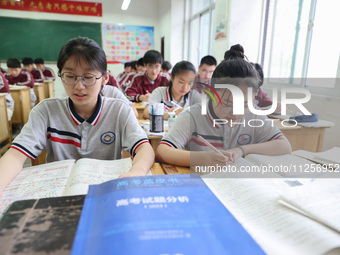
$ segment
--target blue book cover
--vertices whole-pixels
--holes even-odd
[[[167,254],[171,255],[176,254],[266,254],[234,217],[224,206],[205,184],[199,176],[189,175],[157,175],[155,176],[132,177],[113,180],[97,185],[91,185],[87,194],[72,249],[72,254],[125,254],[129,255],[136,254]]]

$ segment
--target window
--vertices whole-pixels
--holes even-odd
[[[212,55],[213,51],[214,29],[215,1],[215,0],[190,0],[190,4],[189,7],[190,11],[189,18],[189,37],[188,54],[188,58],[194,65],[198,66],[201,58],[207,55]]]
[[[340,24],[340,16],[337,11],[340,10],[340,1],[336,0],[267,0],[267,4],[266,17],[268,21],[265,31],[263,40],[264,46],[264,57],[261,61],[264,68],[265,74],[270,80],[270,82],[274,82],[304,86],[311,88],[325,89],[326,94],[332,93],[329,89],[338,89],[336,83],[336,77],[340,77],[339,59],[340,55],[340,35],[337,31],[337,24]]]

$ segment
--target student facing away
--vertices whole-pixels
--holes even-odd
[[[140,102],[142,101],[147,102],[153,90],[161,86],[165,86],[169,83],[170,79],[169,75],[160,72],[163,60],[161,55],[158,51],[152,50],[148,50],[145,54],[143,58],[144,64],[146,68],[146,73],[139,73],[134,76],[131,82],[131,84],[126,91],[126,94],[129,100],[135,102]]]
[[[201,102],[201,95],[195,90],[191,90],[195,77],[196,71],[194,66],[191,62],[187,61],[182,61],[177,63],[174,67],[172,71],[171,77],[171,81],[167,87],[159,87],[153,91],[148,101],[149,105],[153,105],[157,103],[164,103],[165,111],[164,118],[168,120],[168,112],[174,112],[178,115],[187,107],[194,104]],[[149,108],[145,107],[143,114],[143,118],[149,119]]]
[[[214,99],[209,99],[207,103],[207,112],[205,115],[201,113],[201,104],[196,104],[190,107],[190,111],[185,111],[180,114],[169,131],[163,138],[156,152],[156,156],[159,161],[181,166],[197,166],[226,165],[226,156],[228,161],[232,163],[238,159],[252,153],[270,155],[277,155],[291,153],[291,146],[280,130],[276,126],[272,126],[265,116],[255,115],[247,109],[247,105],[248,87],[253,88],[253,99],[258,88],[258,76],[256,71],[250,63],[242,59],[237,58],[232,60],[223,61],[218,65],[213,74],[212,87],[216,84],[230,84],[238,87],[243,92],[244,98],[245,111],[244,115],[233,115],[233,101],[236,100],[228,89],[220,88],[216,90],[221,99],[222,105],[214,92]],[[212,150],[197,138],[197,134],[201,136],[222,152],[224,156],[217,153]],[[249,120],[264,124],[262,126],[254,127],[247,124]],[[213,123],[217,119],[228,121],[224,122]]]
[[[51,80],[55,81],[56,79],[55,73],[54,72],[52,68],[45,66],[44,61],[42,58],[38,58],[34,60],[36,67],[42,71],[45,78],[45,80]]]
[[[0,70],[0,93],[7,93],[5,97],[6,97],[6,103],[8,120],[10,121],[13,114],[14,108],[14,100],[11,95],[10,92],[9,85],[7,80],[2,72]]]
[[[46,99],[32,109],[27,123],[13,142],[10,148],[0,160],[0,194],[16,175],[20,172],[27,157],[35,159],[43,150],[47,150],[47,162],[69,159],[92,158],[106,160],[120,159],[123,148],[133,156],[133,164],[129,172],[120,177],[145,175],[154,162],[154,153],[145,133],[138,123],[129,106],[119,99],[107,98],[100,95],[101,88],[108,80],[107,64],[105,53],[97,43],[91,39],[79,37],[72,39],[65,44],[60,51],[57,63],[60,78],[69,98],[54,98]]]
[[[42,71],[41,70],[34,67],[34,63],[33,59],[29,57],[26,57],[22,59],[22,63],[24,67],[25,70],[31,72],[31,73],[33,76],[35,82],[38,83],[43,83],[45,79]]]
[[[7,61],[8,73],[5,74],[5,77],[8,81],[9,85],[26,86],[30,88],[31,106],[33,107],[35,104],[36,100],[36,96],[34,90],[34,80],[33,75],[29,72],[25,70],[22,70],[21,65],[19,60],[15,58],[9,58]]]

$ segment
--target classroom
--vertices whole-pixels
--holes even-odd
[[[40,241],[42,254],[54,249],[55,254],[98,254],[116,252],[120,254],[278,254],[340,254],[340,184],[339,180],[340,160],[340,36],[332,27],[340,23],[339,0],[100,0],[71,1],[67,0],[0,1],[0,111],[0,248],[3,244],[5,254],[38,253],[35,242]],[[67,241],[53,237],[35,221],[34,214],[42,213],[42,208],[50,208],[44,217],[62,236],[65,229],[69,232]],[[84,47],[93,48],[92,57],[82,55],[75,60],[66,53],[72,38],[87,37],[92,40],[75,40]],[[35,84],[22,86],[9,78],[16,67],[36,78]],[[202,216],[162,219],[162,210],[166,215],[184,213],[197,210]],[[32,221],[40,229],[34,234],[25,236],[23,221]],[[218,113],[229,109],[222,101],[239,110],[240,119]],[[186,79],[191,87],[178,98],[174,88]],[[252,98],[251,91],[260,87],[261,94],[270,99],[270,104],[259,106],[257,90]],[[32,71],[25,71],[27,61],[31,63],[34,70],[43,76],[40,82]],[[24,214],[12,233],[9,222]],[[81,83],[88,95],[70,91]],[[22,166],[5,169],[16,156]],[[106,210],[101,199],[115,204],[114,210]],[[109,76],[99,63],[105,56]],[[170,70],[163,71],[163,60],[171,64]],[[65,143],[78,149],[76,153],[63,147]],[[99,230],[85,224],[86,220],[92,220]],[[221,225],[213,221],[213,212],[218,215]],[[207,55],[217,63],[202,62]],[[133,66],[135,73],[127,73],[126,66]],[[62,216],[55,214],[59,207],[65,212]],[[62,113],[72,117],[64,123]],[[232,85],[218,84],[220,80],[229,81]],[[138,216],[127,218],[134,209]],[[234,232],[226,230],[228,224],[235,228]],[[58,221],[58,217],[64,217],[65,226]],[[242,85],[236,85],[238,78],[244,79]],[[242,65],[242,71],[229,71]],[[117,240],[109,245],[111,234]],[[203,234],[202,244],[194,246]],[[146,76],[143,89],[138,85]],[[234,233],[238,233],[240,240],[233,240]],[[205,71],[202,65],[215,67]],[[110,219],[110,213],[122,223]],[[90,235],[98,230],[106,234]],[[91,245],[92,237],[99,245]],[[205,80],[200,74],[211,75]],[[269,220],[263,220],[260,215],[266,215]],[[219,234],[229,240],[224,243]],[[102,216],[108,227],[99,220]],[[41,120],[48,117],[48,125]],[[153,79],[154,70],[160,70]],[[52,119],[53,113],[61,116]],[[53,249],[51,243],[58,243]]]

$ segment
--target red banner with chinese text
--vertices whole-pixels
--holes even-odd
[[[12,0],[0,0],[0,9],[4,9],[24,11],[42,12],[63,14],[78,15],[95,16],[102,17],[102,4],[100,3],[89,2],[69,1],[47,0],[22,0],[18,1]]]

